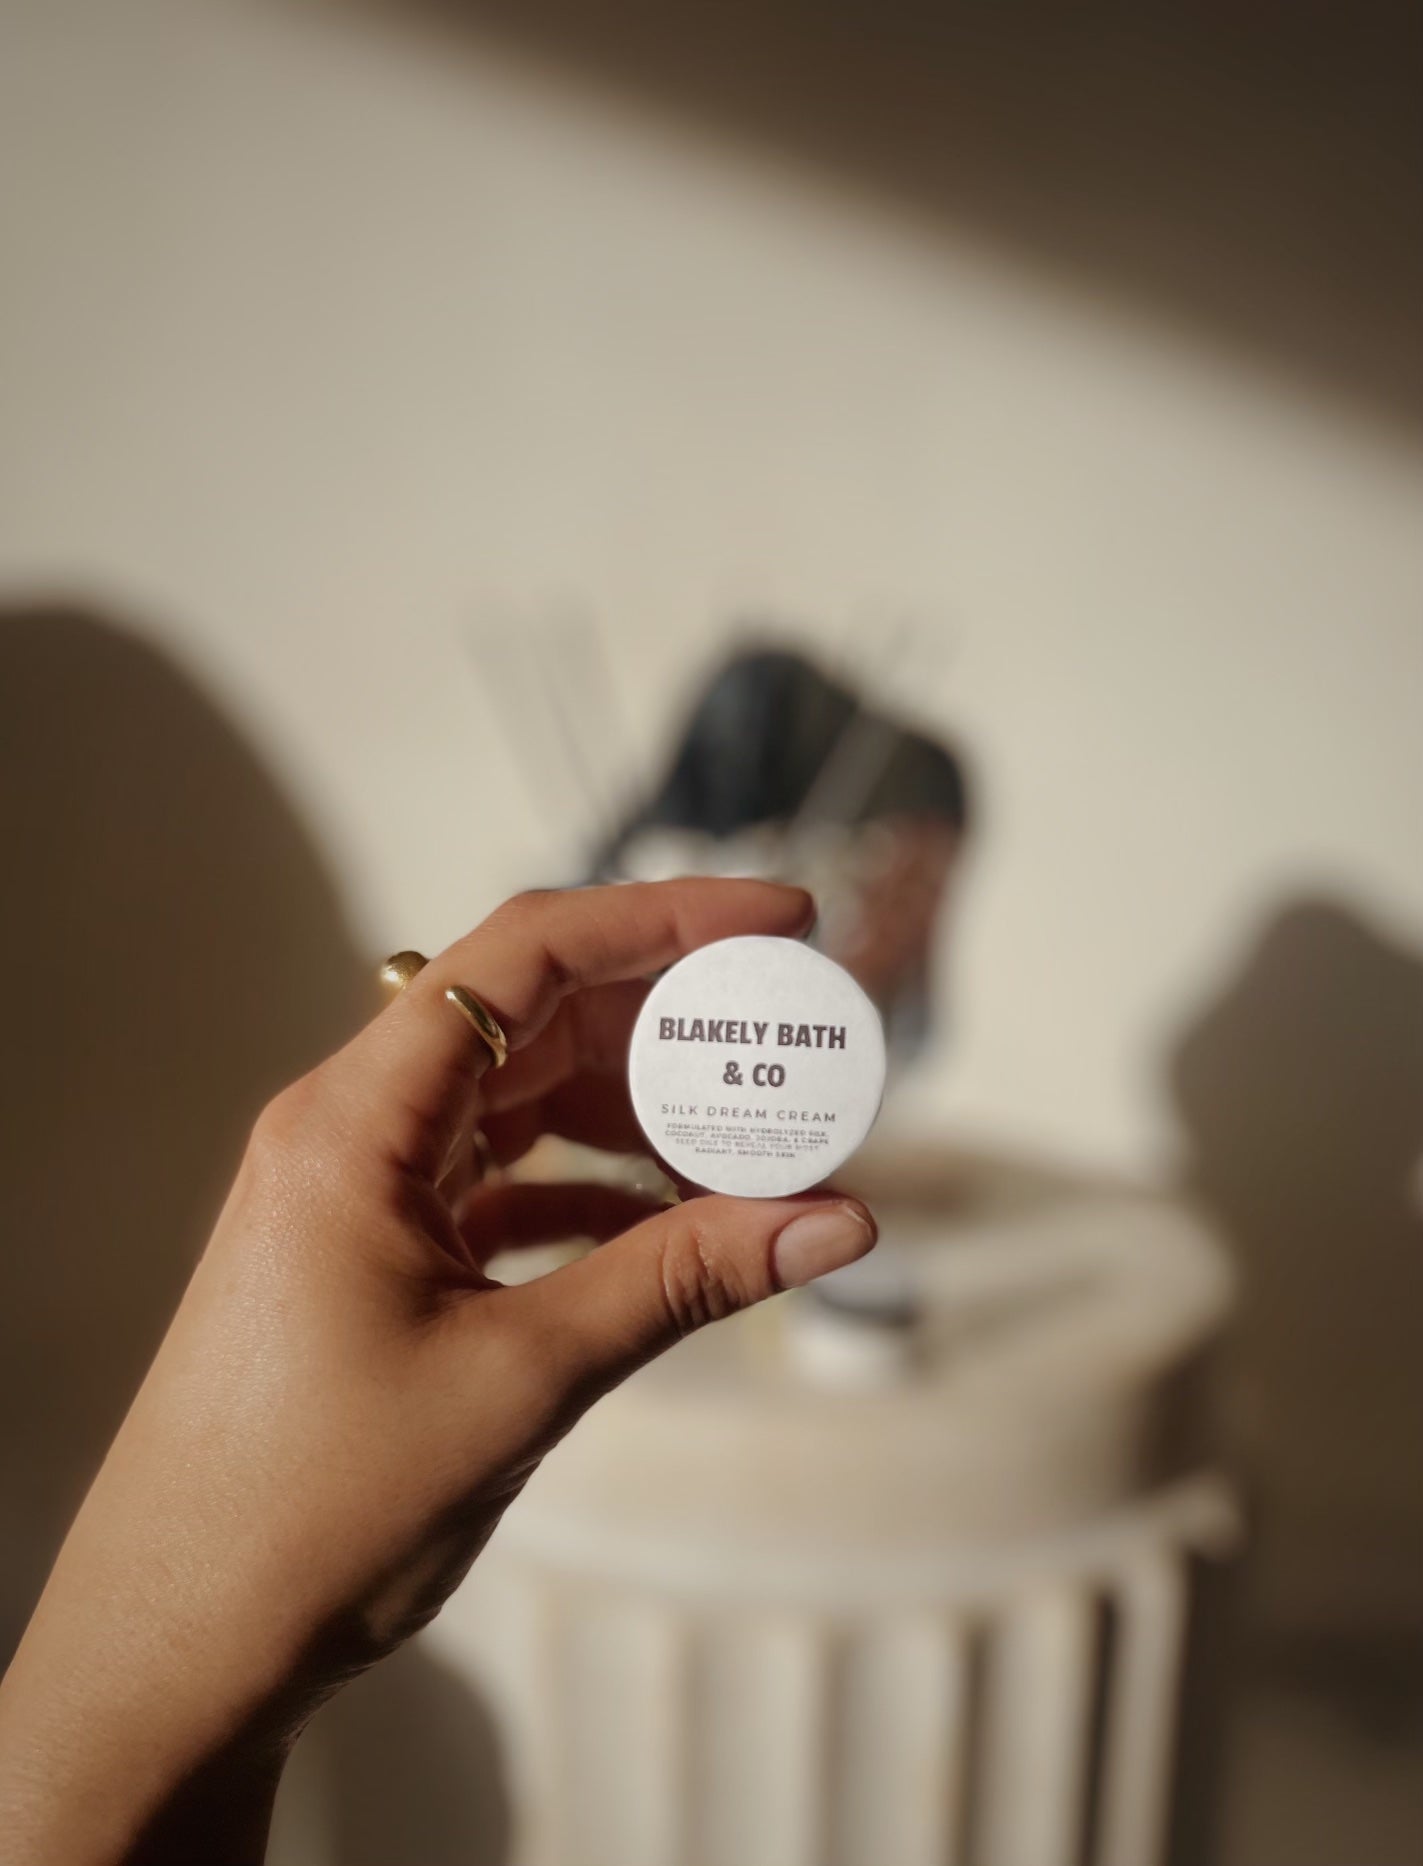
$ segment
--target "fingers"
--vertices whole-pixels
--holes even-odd
[[[581,1407],[693,1329],[759,1301],[781,1289],[805,1284],[868,1253],[877,1238],[873,1218],[859,1201],[841,1198],[791,1202],[708,1197],[695,1199],[650,1218],[582,1260],[502,1295],[516,1304],[545,1347],[544,1359],[573,1406]]]
[[[638,883],[517,897],[427,965],[401,995],[326,1068],[345,1097],[357,1139],[386,1147],[403,1167],[434,1175],[453,1134],[470,1111],[473,1081],[488,1070],[488,1050],[466,1020],[442,996],[447,985],[462,984],[489,1006],[517,1052],[551,1021],[561,1002],[577,991],[647,976],[702,944],[743,933],[797,935],[811,923],[812,898],[801,889],[754,881],[695,879],[660,883]]]
[[[494,1160],[503,1165],[519,1160],[546,1133],[581,1144],[612,1153],[648,1153],[648,1145],[634,1114],[624,1075],[578,1076],[535,1101],[481,1119],[481,1128]]]
[[[599,1183],[502,1183],[477,1188],[464,1200],[458,1218],[459,1229],[475,1261],[483,1266],[497,1251],[585,1238],[600,1243],[659,1213],[662,1204],[617,1187]]]
[[[581,990],[561,1001],[533,1044],[511,1056],[503,1069],[488,1072],[481,1084],[480,1103],[484,1115],[525,1104],[581,1073],[624,1076],[631,1033],[650,986],[640,978]]]

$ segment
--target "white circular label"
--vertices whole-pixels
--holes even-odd
[[[885,1080],[885,1044],[879,1013],[859,985],[837,964],[795,940],[747,935],[704,946],[677,963],[653,987],[637,1019],[630,1045],[629,1078],[633,1107],[653,1149],[677,1174],[703,1189],[752,1197],[782,1197],[812,1187],[832,1174],[864,1141],[878,1113]]]

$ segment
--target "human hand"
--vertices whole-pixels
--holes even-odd
[[[260,1857],[282,1759],[315,1704],[434,1615],[544,1454],[597,1396],[691,1329],[853,1260],[873,1245],[873,1223],[858,1202],[696,1199],[662,1212],[610,1187],[473,1184],[476,1128],[501,1160],[516,1159],[546,1130],[618,1150],[639,1145],[624,1084],[625,1045],[648,975],[705,942],[744,933],[803,933],[813,910],[804,892],[757,882],[687,881],[518,897],[440,956],[348,1046],[278,1097],[260,1117],[235,1185],[154,1364],[81,1510],[0,1694],[0,1825],[13,1866],[110,1866],[116,1861],[250,1862]],[[494,1284],[484,1266],[504,1246],[573,1234],[613,1239],[591,1255],[517,1288]],[[509,1033],[512,1056],[496,1073],[483,1041],[441,994],[452,983],[474,990]]]

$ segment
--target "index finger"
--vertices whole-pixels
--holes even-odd
[[[698,878],[518,895],[429,963],[394,1002],[328,1065],[348,1097],[361,1137],[389,1148],[400,1164],[434,1174],[453,1134],[470,1113],[473,1087],[491,1060],[483,1040],[442,994],[457,983],[473,993],[501,1023],[513,1052],[531,1042],[567,996],[584,988],[647,976],[703,944],[743,934],[797,935],[807,930],[815,914],[812,899],[803,889],[763,881]]]

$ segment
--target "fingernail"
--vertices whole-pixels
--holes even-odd
[[[856,1208],[845,1203],[820,1206],[794,1219],[774,1238],[773,1263],[777,1284],[784,1289],[802,1286],[865,1255],[876,1239],[873,1228]]]

